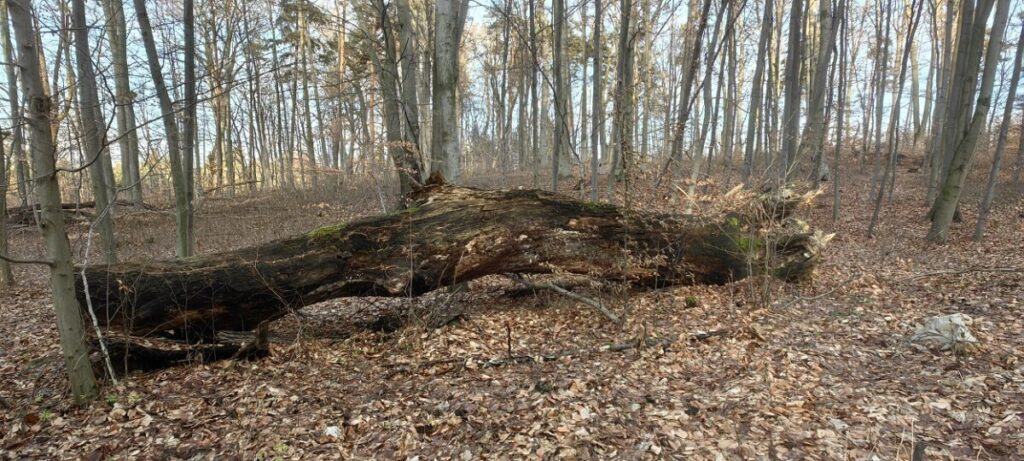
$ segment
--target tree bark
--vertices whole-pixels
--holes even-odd
[[[980,241],[984,235],[995,194],[997,184],[1008,136],[1009,127],[1012,122],[1012,111],[1021,74],[1022,58],[1024,54],[1024,27],[1022,27],[1017,46],[1007,99],[1004,108],[1003,118],[998,135],[997,143],[987,185],[979,209],[973,240]],[[1024,141],[1024,130],[1017,135]],[[1024,152],[1019,152],[1018,156],[1024,154]]]
[[[122,181],[127,189],[130,200],[137,206],[142,206],[143,196],[139,163],[139,150],[134,107],[134,100],[129,81],[129,70],[127,58],[127,31],[122,0],[105,0],[101,2],[108,20],[108,35],[110,43],[114,72],[117,115],[118,141],[122,158]]]
[[[7,156],[4,147],[5,135],[0,132],[0,256],[8,256],[7,217],[6,201],[9,186],[9,182],[7,172]],[[6,259],[0,259],[0,288],[7,288],[14,285],[14,279],[10,264]]]
[[[460,153],[459,128],[457,113],[457,99],[459,48],[468,10],[468,0],[440,0],[436,1],[433,79],[433,88],[431,166],[432,172],[438,172],[453,181],[459,178],[459,157]]]
[[[592,110],[593,119],[591,137],[591,163],[590,200],[596,203],[598,199],[598,174],[601,149],[600,134],[604,129],[603,121],[604,117],[603,84],[603,47],[601,43],[602,37],[602,23],[603,19],[602,6],[602,0],[594,0],[594,29],[593,46],[593,84],[592,95],[593,99]]]
[[[133,0],[147,56],[148,65],[158,98],[167,139],[171,176],[173,185],[176,211],[176,253],[180,258],[191,256],[193,239],[190,224],[193,214],[187,191],[188,183],[183,173],[179,133],[173,105],[164,80],[148,14],[144,0]]]
[[[12,128],[12,138],[10,158],[15,168],[15,179],[20,205],[25,206],[29,205],[28,166],[23,147],[24,139],[22,125],[22,109],[18,91],[18,82],[16,74],[16,67],[12,65],[4,65],[7,81],[7,92]],[[0,38],[3,42],[3,56],[5,61],[14,62],[16,58],[13,47],[8,18],[6,0],[0,0]]]
[[[31,1],[27,0],[8,0],[7,7],[11,17],[19,52],[18,61],[22,70],[21,84],[28,103],[26,120],[32,139],[31,146],[33,169],[36,175],[34,183],[41,207],[40,226],[50,262],[50,279],[62,352],[70,383],[72,396],[80,404],[93,399],[97,394],[97,388],[85,341],[84,327],[78,302],[74,295],[74,274],[71,259],[71,250],[60,205],[61,198],[54,157],[55,149],[48,115],[53,101],[45,94],[45,85],[38,66],[37,35],[33,25]]]
[[[802,43],[801,35],[804,0],[795,0],[791,5],[787,54],[786,62],[783,119],[783,142],[779,176],[781,183],[785,184],[788,180],[791,173],[791,167],[795,163],[798,144],[799,121],[801,87]]]
[[[766,222],[780,222],[796,208],[793,196],[765,201],[750,210],[715,219],[640,212],[574,200],[539,190],[488,191],[446,185],[436,174],[426,186],[408,197],[413,206],[401,212],[325,227],[300,235],[250,248],[180,261],[129,263],[85,268],[90,285],[87,293],[79,283],[79,299],[91,298],[106,326],[138,335],[163,334],[172,329],[176,337],[205,338],[219,330],[248,330],[303,306],[333,298],[365,296],[407,297],[492,274],[574,273],[632,282],[646,286],[724,282],[764,273],[791,281],[809,276],[827,240],[795,219],[785,220],[791,224],[764,231]]]
[[[969,123],[965,120],[960,122],[964,128],[953,136],[955,143],[946,147],[951,154],[947,173],[935,201],[932,224],[927,235],[927,240],[937,243],[945,243],[948,238],[949,227],[957,210],[963,185],[967,175],[967,167],[975,154],[978,138],[990,108],[995,69],[998,65],[1001,51],[1003,34],[1006,28],[1010,0],[995,0],[997,7],[984,62],[984,68],[976,106]],[[975,51],[981,48],[984,38],[984,28],[993,0],[980,0],[979,13],[975,21],[976,32],[968,42],[959,45],[971,44]],[[974,79],[964,79],[961,74],[954,74],[952,81],[954,86],[974,86]],[[967,71],[969,64],[965,63],[961,70]],[[969,114],[960,113],[960,117],[967,119]]]
[[[766,0],[764,7],[764,16],[759,41],[757,56],[753,78],[751,94],[750,113],[747,118],[746,141],[742,172],[742,181],[749,186],[754,164],[756,139],[760,139],[757,133],[758,121],[765,118],[765,114],[759,115],[762,103],[762,97],[764,84],[763,82],[768,49],[773,25],[773,0]]]

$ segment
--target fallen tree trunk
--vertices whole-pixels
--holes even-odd
[[[377,296],[398,297],[415,296],[446,286],[494,274],[572,273],[651,286],[679,284],[723,283],[753,275],[766,274],[789,280],[807,276],[817,261],[824,241],[795,219],[782,226],[777,221],[795,207],[786,204],[763,213],[732,214],[716,219],[647,213],[569,199],[560,195],[534,190],[492,191],[452,186],[436,180],[409,196],[410,207],[400,212],[322,228],[300,235],[250,248],[174,261],[134,263],[86,267],[87,286],[77,279],[77,297],[81,303],[90,302],[104,326],[135,335],[172,334],[193,339],[212,337],[218,330],[251,330],[263,321],[274,319],[305,305],[340,297]]]
[[[7,219],[9,224],[16,225],[34,226],[36,223],[35,215],[40,212],[38,205],[25,205],[7,208]],[[76,214],[84,214],[91,217],[93,213],[86,212],[85,209],[95,209],[95,201],[86,201],[81,203],[70,202],[62,203],[61,208],[65,213]],[[119,207],[135,207],[136,205],[127,200],[118,200],[114,203]],[[156,210],[152,205],[144,204],[141,208],[149,210]]]

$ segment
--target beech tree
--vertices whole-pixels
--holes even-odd
[[[455,181],[459,180],[459,161],[460,149],[458,120],[456,115],[459,49],[468,11],[468,0],[439,0],[435,3],[434,22],[433,84],[431,166],[433,172],[439,172],[448,180]]]
[[[188,181],[184,173],[181,144],[175,109],[165,82],[145,0],[133,0],[147,57],[149,72],[156,90],[167,142],[167,150],[175,199],[176,237],[176,252],[179,257],[187,257],[192,255],[194,239],[191,229],[193,214],[192,204],[189,198]]]
[[[75,293],[75,277],[72,263],[70,243],[67,236],[54,156],[55,150],[49,118],[52,101],[46,94],[45,83],[40,74],[38,47],[38,33],[34,25],[31,0],[8,0],[7,5],[18,46],[18,61],[21,71],[21,86],[26,98],[26,124],[31,134],[33,184],[40,203],[39,223],[46,247],[52,292],[63,359],[71,387],[71,393],[76,402],[83,404],[95,398],[98,393],[96,381],[88,355],[81,312]]]
[[[992,87],[1001,51],[1003,34],[1008,20],[1009,0],[978,0],[976,5],[973,0],[961,0],[960,31],[957,48],[956,67],[950,79],[951,90],[950,107],[946,109],[947,117],[946,128],[951,132],[946,137],[948,143],[944,144],[942,158],[948,158],[945,176],[932,208],[932,223],[927,236],[928,241],[943,243],[948,239],[950,226],[958,206],[969,163],[974,156],[979,137],[991,105]],[[985,43],[985,30],[992,8],[995,2],[995,16],[988,42],[980,88],[973,113],[969,109],[975,85],[981,51]]]

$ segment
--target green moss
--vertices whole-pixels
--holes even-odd
[[[603,212],[612,211],[616,209],[616,207],[612,205],[604,203],[587,201],[580,202],[580,203],[583,210],[593,212]]]
[[[741,224],[738,218],[737,217],[733,217],[729,219],[729,224],[732,228],[737,230],[740,228]]]
[[[699,299],[695,296],[690,295],[685,297],[684,302],[686,307],[689,308],[694,308],[698,306],[699,304]]]
[[[319,239],[331,237],[336,235],[342,231],[346,228],[346,224],[335,224],[318,228],[314,230],[307,233],[307,236],[312,239]]]

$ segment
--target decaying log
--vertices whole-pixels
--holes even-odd
[[[35,215],[39,213],[39,205],[28,205],[12,207],[7,209],[7,220],[8,224],[13,225],[34,226],[36,223]],[[95,208],[95,201],[86,201],[78,203],[72,202],[62,203],[61,208],[68,216],[73,218],[80,215],[90,218],[94,217],[94,213],[87,211]],[[118,200],[115,204],[119,207],[136,207],[132,202],[125,200]],[[156,210],[156,208],[145,203],[141,208],[149,210]]]
[[[762,219],[735,213],[714,219],[643,212],[574,200],[555,194],[534,190],[492,191],[453,186],[435,179],[408,197],[410,207],[400,212],[317,229],[307,233],[245,249],[173,261],[128,263],[87,267],[88,294],[102,324],[133,335],[169,334],[205,339],[222,330],[251,330],[264,321],[278,318],[302,306],[339,297],[378,296],[398,297],[415,296],[446,286],[494,274],[566,273],[653,286],[680,284],[719,284],[761,273],[792,281],[809,275],[827,239],[791,217],[766,225]],[[79,278],[76,295],[84,304],[86,293]]]

